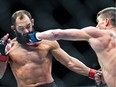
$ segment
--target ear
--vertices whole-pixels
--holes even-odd
[[[16,29],[14,25],[11,25],[11,28],[14,32],[15,30]]]
[[[32,26],[34,26],[34,19],[31,19]]]
[[[111,19],[107,18],[105,20],[105,25],[108,26],[109,26],[110,22],[110,20]]]

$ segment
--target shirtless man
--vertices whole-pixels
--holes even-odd
[[[97,17],[97,21],[98,23],[96,27],[87,27],[80,29],[68,29],[64,30],[58,29],[54,30],[50,30],[40,33],[39,32],[34,34],[34,35],[30,34],[29,36],[31,37],[35,35],[35,37],[38,40],[42,39],[53,40],[61,40],[59,39],[66,40],[79,41],[81,40],[89,42],[89,43],[93,49],[95,51],[98,58],[99,63],[101,67],[101,69],[103,73],[104,79],[108,87],[116,87],[116,53],[115,55],[116,49],[116,8],[114,7],[109,7],[104,9],[99,12],[98,11]]]
[[[89,68],[83,64],[83,63],[67,54],[66,52],[61,49],[59,45],[56,41],[42,40],[38,42],[27,41],[29,40],[24,36],[27,36],[27,34],[34,32],[33,26],[34,24],[34,20],[31,16],[30,13],[24,10],[18,10],[20,11],[16,11],[12,16],[12,21],[13,25],[11,27],[14,31],[17,37],[11,40],[7,38],[9,38],[9,34],[6,34],[0,42],[0,53],[1,51],[0,60],[0,77],[1,79],[6,69],[7,63],[9,63],[11,67],[13,73],[16,79],[18,87],[57,87],[54,82],[54,80],[51,73],[52,67],[52,54],[55,58],[55,59],[65,66],[69,68],[71,70],[77,73],[94,78],[95,71],[94,70]],[[9,55],[9,60],[8,58]]]

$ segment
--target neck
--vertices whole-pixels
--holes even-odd
[[[112,26],[110,26],[105,29],[114,30],[115,32],[116,28],[116,27]]]

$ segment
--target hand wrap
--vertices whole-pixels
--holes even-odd
[[[94,79],[95,77],[96,72],[97,74],[97,70],[91,69],[89,72],[89,78]]]
[[[1,52],[0,57],[0,61],[4,61],[3,62],[7,61],[8,57],[6,54],[5,50],[6,48],[7,43],[6,40],[3,44],[3,38],[1,38],[0,41],[0,54]]]

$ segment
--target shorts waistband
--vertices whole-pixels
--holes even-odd
[[[36,86],[37,87],[59,87],[54,83],[56,82],[52,82],[47,84]]]

